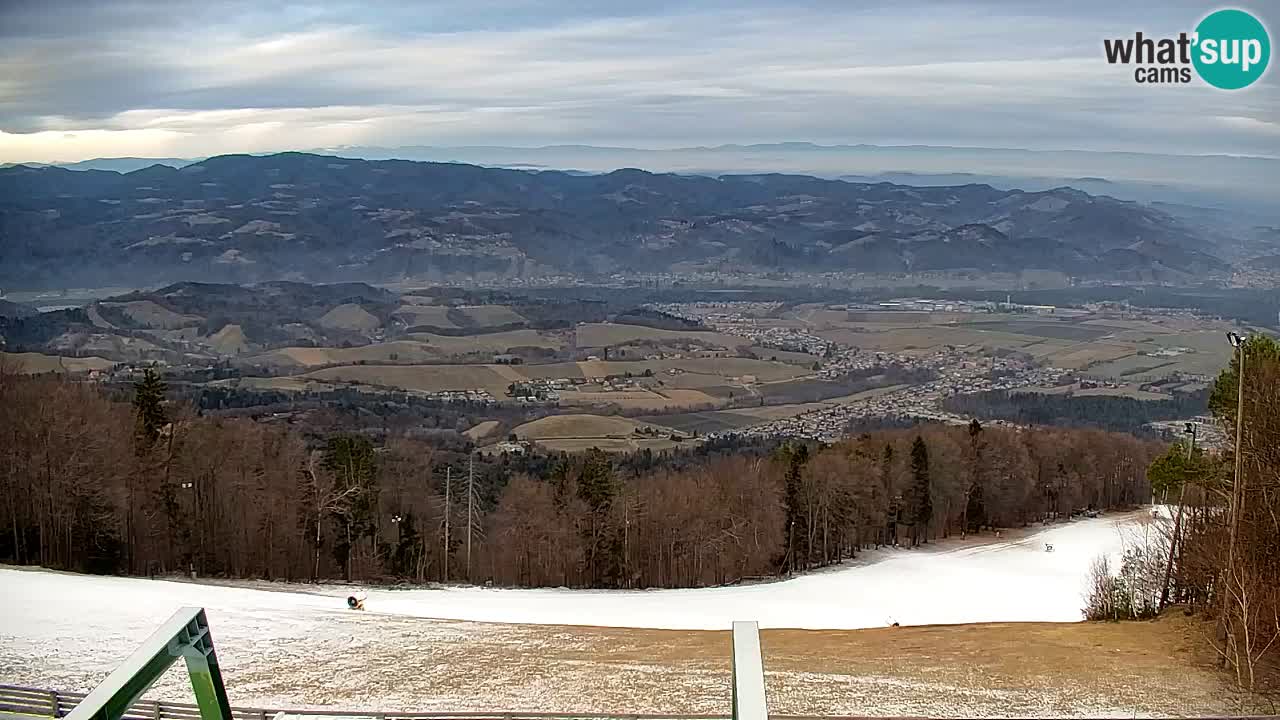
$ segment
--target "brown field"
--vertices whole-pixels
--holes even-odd
[[[506,306],[496,305],[484,305],[482,306],[467,306],[460,308],[465,316],[471,320],[476,326],[487,327],[527,322],[525,318]]]
[[[456,328],[456,324],[448,318],[449,307],[445,306],[421,305],[403,305],[394,312],[393,316],[403,319],[409,326],[423,325],[447,328]]]
[[[1080,320],[1057,317],[1004,316],[987,314],[888,312],[851,313],[852,321],[837,322],[838,311],[817,310],[808,313],[821,337],[868,350],[911,354],[937,351],[949,345],[964,348],[1006,348],[1025,352],[1053,367],[1082,371],[1091,376],[1139,381],[1157,380],[1176,372],[1204,375],[1215,375],[1227,362],[1231,354],[1222,334],[1225,324],[1185,318],[1170,318],[1165,322],[1103,318]],[[1196,351],[1173,357],[1138,356],[1139,351],[1149,352],[1182,346]]]
[[[1137,350],[1136,346],[1113,343],[1108,341],[1077,344],[1066,347],[1046,357],[1046,362],[1055,367],[1060,367],[1066,369],[1083,369],[1095,363],[1105,363],[1135,354]]]
[[[527,329],[463,336],[447,336],[428,333],[413,333],[406,336],[414,340],[426,343],[441,356],[462,355],[473,353],[503,353],[513,348],[522,347],[535,347],[553,349],[559,349],[565,346],[564,340],[556,334]]]
[[[111,361],[100,357],[66,357],[36,353],[12,353],[0,352],[0,357],[6,364],[13,363],[18,367],[18,372],[24,374],[61,373],[66,372],[75,373],[109,369],[115,364]]]
[[[427,344],[411,341],[397,341],[350,348],[324,348],[292,347],[275,350],[248,358],[244,361],[249,364],[289,367],[313,367],[331,365],[353,364],[359,362],[392,363],[420,363],[439,359],[440,354]]]
[[[206,344],[222,355],[239,355],[249,351],[249,344],[241,326],[237,324],[227,324],[206,339]]]
[[[306,367],[366,363],[408,364],[434,362],[472,354],[491,355],[522,347],[535,347],[553,349],[563,348],[563,341],[556,336],[531,330],[516,330],[504,332],[457,337],[423,333],[412,333],[402,340],[348,348],[319,347],[288,347],[262,353],[246,359],[245,363],[284,367]],[[512,379],[524,379],[523,375]]]
[[[337,329],[356,331],[366,331],[375,329],[381,326],[381,321],[358,304],[349,303],[337,306],[326,313],[318,319],[317,323],[323,327]]]
[[[567,405],[614,405],[627,410],[662,411],[722,405],[724,401],[700,391],[687,389],[662,388],[654,391],[636,390],[607,392],[586,390],[565,390],[560,393],[561,403]]]
[[[425,392],[453,390],[485,389],[499,399],[504,397],[510,381],[484,365],[365,365],[321,369],[297,377],[332,382],[351,382]]]
[[[745,338],[708,331],[688,331],[664,330],[643,326],[607,323],[585,323],[577,326],[577,342],[579,347],[601,347],[622,344],[636,340],[679,340],[704,343],[710,346],[730,348],[749,343]]]
[[[189,325],[199,324],[203,319],[199,316],[179,314],[165,308],[150,300],[119,303],[101,303],[105,307],[118,308],[128,318],[139,325],[154,329],[174,329]]]
[[[895,352],[914,349],[919,350],[936,350],[948,345],[960,347],[999,347],[1019,349],[1045,339],[995,331],[986,331],[956,326],[933,326],[929,327],[916,327],[894,328],[876,332],[863,332],[847,329],[824,330],[817,333],[820,337],[865,349]]]
[[[569,414],[545,417],[516,427],[512,432],[522,439],[537,440],[555,438],[602,438],[606,437],[629,438],[637,428],[663,430],[656,426],[623,417],[585,414]]]
[[[558,363],[517,366],[517,371],[530,378],[572,378],[576,377],[595,378],[624,375],[629,372],[634,376],[642,376],[646,370],[652,370],[656,378],[672,385],[672,379],[681,376],[668,374],[667,370],[676,369],[688,374],[703,376],[705,381],[694,381],[701,385],[724,385],[724,380],[750,375],[760,382],[787,380],[812,375],[810,369],[784,363],[733,357],[716,358],[712,357],[636,361],[586,361],[574,363]]]
[[[513,431],[520,439],[532,441],[546,449],[558,452],[580,452],[595,448],[609,452],[632,452],[646,448],[657,451],[669,449],[689,442],[677,442],[670,438],[670,428],[620,417],[583,414],[549,416],[517,427]],[[635,432],[637,428],[652,431],[656,435],[642,435]]]
[[[500,423],[496,420],[490,420],[479,423],[463,432],[462,434],[474,442],[476,442],[490,435],[499,427]]]
[[[205,384],[216,387],[232,387],[253,390],[266,390],[288,392],[301,392],[328,389],[336,386],[324,382],[298,377],[243,377],[211,381]]]

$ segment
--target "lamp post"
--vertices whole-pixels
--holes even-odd
[[[1231,504],[1231,522],[1227,569],[1234,574],[1234,556],[1238,533],[1239,521],[1243,502],[1244,480],[1242,472],[1242,463],[1243,449],[1242,445],[1243,407],[1245,379],[1245,349],[1247,338],[1233,332],[1227,332],[1228,340],[1237,353],[1239,358],[1237,378],[1238,392],[1237,405],[1234,476]]]

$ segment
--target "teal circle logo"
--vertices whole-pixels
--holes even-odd
[[[1212,12],[1197,25],[1193,63],[1200,77],[1209,84],[1219,89],[1232,90],[1244,88],[1256,81],[1264,73],[1270,58],[1270,40],[1264,25],[1250,13],[1236,9],[1225,9]]]

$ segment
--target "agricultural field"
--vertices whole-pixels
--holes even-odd
[[[474,442],[478,442],[493,434],[500,426],[500,422],[496,420],[489,420],[477,424],[462,433],[466,437]]]
[[[658,329],[645,326],[608,323],[584,323],[578,325],[576,329],[578,346],[585,348],[602,348],[606,346],[619,345],[638,340],[657,341],[680,341],[730,349],[750,343],[745,338],[708,331],[687,331]]]
[[[146,300],[117,303],[100,302],[102,309],[118,312],[130,321],[134,325],[147,328],[163,330],[170,330],[198,324],[204,319],[197,316],[177,313],[163,307],[153,301]]]
[[[446,306],[407,304],[402,306],[393,313],[392,317],[403,321],[409,326],[431,326],[443,328],[454,328],[459,327],[448,317],[450,308]]]
[[[538,348],[552,350],[559,350],[565,347],[566,343],[563,337],[558,333],[528,329],[521,329],[508,331],[459,336],[450,336],[427,333],[411,333],[405,337],[428,344],[440,357],[467,355],[477,353],[488,353],[492,354],[505,353],[517,348]]]
[[[984,331],[995,331],[1004,333],[1078,342],[1097,340],[1112,333],[1105,327],[1083,325],[1069,322],[1011,321],[1000,321],[996,322],[975,322],[967,324],[966,327]]]
[[[468,322],[465,326],[472,327],[492,327],[522,323],[526,323],[526,318],[520,315],[509,307],[498,305],[481,305],[479,306],[465,306],[457,308]]]
[[[479,328],[497,327],[524,324],[527,320],[509,307],[500,305],[455,306],[418,304],[409,302],[408,298],[404,298],[404,303],[394,311],[393,317],[411,326],[426,326],[450,329]]]
[[[665,431],[665,428],[629,418],[586,414],[565,414],[545,417],[516,427],[512,432],[523,440],[542,440],[554,438],[602,438],[606,437],[625,438],[634,434],[636,430]]]
[[[697,407],[717,406],[723,403],[723,399],[698,390],[662,388],[658,390],[639,390],[609,391],[585,389],[560,391],[561,404],[575,406],[616,406],[621,409],[656,412],[669,411]]]
[[[979,347],[1000,348],[1020,350],[1029,345],[1043,342],[1043,338],[982,329],[965,326],[939,325],[888,327],[873,331],[865,329],[835,329],[816,332],[825,339],[872,351],[895,352],[933,352],[950,346],[959,347]]]
[[[705,434],[729,431],[760,423],[761,419],[748,416],[739,412],[723,410],[671,414],[648,416],[643,416],[637,419],[691,434]]]
[[[0,360],[7,365],[11,363],[17,367],[19,373],[26,374],[61,373],[76,373],[110,369],[115,364],[111,361],[100,357],[66,357],[36,353],[12,353],[0,352]]]
[[[286,347],[243,359],[243,363],[247,365],[286,368],[302,368],[363,363],[402,363],[406,364],[428,362],[439,359],[441,354],[428,344],[416,341],[396,341],[349,348]]]
[[[349,303],[340,305],[328,311],[317,320],[317,324],[327,329],[346,330],[356,332],[366,332],[379,328],[382,323],[378,318],[364,309],[361,305]]]
[[[363,363],[406,364],[441,362],[454,358],[475,355],[489,356],[525,348],[557,350],[564,346],[563,340],[555,334],[525,329],[464,336],[450,336],[427,333],[413,333],[400,340],[348,348],[316,347],[286,347],[245,358],[241,362],[246,365],[286,368],[306,368]]]
[[[1075,312],[1062,316],[1029,316],[965,313],[814,311],[799,315],[813,320],[816,334],[827,339],[871,351],[917,354],[935,352],[949,347],[1002,349],[1023,352],[1050,366],[1076,371],[1099,378],[1145,381],[1159,379],[1176,372],[1200,375],[1216,374],[1228,361],[1231,353],[1223,336],[1230,324],[1178,316],[1141,319],[1102,317]],[[849,315],[849,320],[839,321],[839,315]]]
[[[410,391],[431,392],[482,389],[487,391],[496,398],[503,398],[511,381],[487,365],[358,365],[352,366],[327,368],[307,373],[297,377],[332,383],[355,383]]]
[[[237,356],[249,352],[251,347],[241,326],[237,324],[228,324],[208,337],[204,342],[217,353],[224,356]]]
[[[671,438],[671,428],[622,417],[585,414],[568,414],[547,417],[518,426],[511,431],[521,440],[528,440],[548,450],[562,452],[579,452],[595,448],[609,452],[632,452],[648,448],[657,451],[669,449],[683,444]]]

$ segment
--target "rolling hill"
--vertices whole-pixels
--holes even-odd
[[[179,168],[155,165],[130,172],[16,166],[0,170],[0,282],[36,286],[92,286],[110,278],[114,283],[188,280],[254,282],[282,279],[329,281],[477,276],[511,278],[566,273],[589,276],[612,272],[690,270],[839,270],[882,273],[952,270],[996,272],[1049,268],[1077,276],[1135,280],[1180,280],[1228,269],[1201,233],[1159,209],[1064,188],[1029,193],[980,185],[918,187],[774,174],[711,177],[658,174],[632,169],[589,175],[396,160],[370,161],[297,153],[219,156]]]

